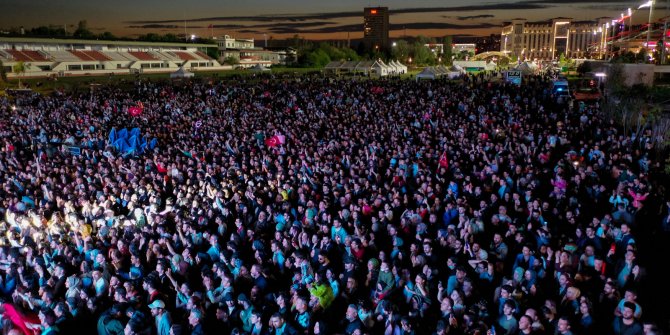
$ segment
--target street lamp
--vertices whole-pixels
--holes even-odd
[[[649,1],[639,6],[638,9],[649,7],[649,12],[648,25],[646,43],[647,48],[649,47],[649,43],[651,31],[652,19],[653,12],[654,0],[649,0]]]
[[[629,24],[629,40],[632,36],[632,9],[630,8],[628,8]]]

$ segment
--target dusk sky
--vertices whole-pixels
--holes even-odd
[[[352,39],[361,37],[363,6],[388,6],[390,11],[391,37],[422,34],[428,36],[461,35],[486,35],[492,33],[499,33],[502,22],[519,17],[535,20],[541,20],[559,16],[570,17],[576,20],[591,20],[602,16],[619,17],[621,12],[630,7],[635,9],[645,1],[621,1],[537,0],[515,1],[467,0],[362,1],[350,0],[255,0],[233,1],[199,0],[144,0],[140,1],[122,0],[0,0],[0,29],[21,26],[28,28],[41,25],[74,25],[80,20],[85,19],[94,33],[109,31],[120,36],[136,36],[140,34],[159,33],[192,34],[209,37],[212,33],[216,36],[227,34],[239,37],[263,39],[263,34],[273,38],[286,38],[296,34],[309,39],[346,39],[348,34]],[[668,14],[666,7],[669,0],[658,0],[653,16],[658,20]],[[648,9],[641,9],[634,14],[633,24],[647,22]],[[214,27],[213,31],[207,28],[211,23]]]

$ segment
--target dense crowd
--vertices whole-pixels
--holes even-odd
[[[545,76],[530,77],[521,88],[481,74],[457,81],[341,80],[315,77],[174,83],[137,80],[131,87],[100,86],[88,91],[0,99],[0,193],[1,205],[0,291],[3,332],[12,334],[326,334],[659,334],[641,298],[646,270],[638,258],[638,231],[645,225],[670,229],[666,200],[650,175],[660,167],[647,133],[627,137],[593,105],[557,104]],[[110,132],[137,127],[145,139],[156,139],[154,149],[126,152],[114,145]],[[140,101],[141,114],[127,112]]]

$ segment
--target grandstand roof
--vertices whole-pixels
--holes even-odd
[[[101,45],[133,46],[162,46],[169,47],[192,48],[218,48],[216,44],[184,43],[160,42],[130,41],[120,41],[98,40],[68,39],[42,38],[18,37],[0,37],[0,43],[31,43],[54,44],[78,44]]]

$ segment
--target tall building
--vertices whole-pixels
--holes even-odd
[[[389,48],[389,16],[388,7],[366,7],[364,10],[364,33],[363,42],[369,50],[381,50]]]
[[[504,24],[502,31],[500,46],[500,51],[519,58],[521,60],[545,60],[558,59],[562,54],[569,58],[600,58],[604,57],[606,34],[602,27],[610,19],[604,18],[592,21],[574,21],[570,18],[555,18],[550,20],[534,22],[529,22],[525,19],[515,19]]]

